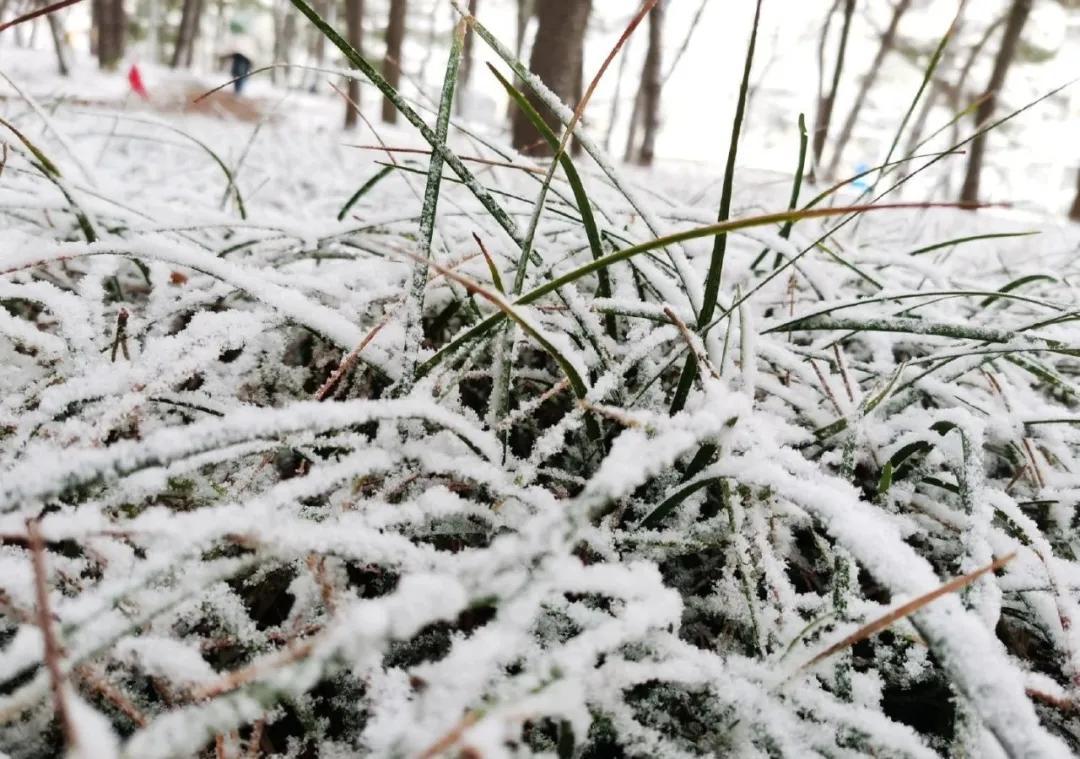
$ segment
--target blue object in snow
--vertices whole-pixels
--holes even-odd
[[[866,177],[861,177],[852,181],[852,185],[857,189],[864,190],[870,187],[866,181]],[[868,171],[871,168],[866,164],[860,163],[856,165],[856,174],[861,175]]]

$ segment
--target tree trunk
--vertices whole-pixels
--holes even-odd
[[[122,0],[98,0],[92,8],[98,12],[97,27],[98,31],[97,48],[99,64],[102,68],[111,69],[117,65],[123,57],[126,26],[126,17]]]
[[[1032,8],[1033,0],[1013,0],[1006,23],[1003,38],[993,68],[986,92],[986,97],[977,108],[975,116],[976,128],[980,128],[989,122],[996,109],[998,95],[1005,82],[1008,71],[1014,59],[1021,33]],[[960,197],[962,203],[977,203],[980,195],[980,180],[986,148],[986,133],[977,136],[971,143],[966,174]]]
[[[407,5],[407,0],[390,0],[389,18],[386,33],[386,51],[383,64],[383,75],[385,79],[395,90],[399,88],[401,76],[401,56],[406,27]],[[388,99],[384,99],[382,107],[382,118],[384,122],[395,124],[398,119],[398,111],[392,102]]]
[[[91,18],[91,25],[89,37],[89,45],[91,56],[100,57],[100,50],[102,21],[104,14],[104,0],[91,0],[90,12]]]
[[[851,23],[855,6],[855,0],[845,0],[843,22],[832,81],[829,92],[819,100],[818,108],[813,136],[813,151],[815,163],[820,163],[822,153],[830,126],[833,110],[842,72]]]
[[[632,106],[628,131],[624,155],[624,161],[628,163],[635,159],[635,151],[638,141],[638,132],[641,121],[641,116],[643,108],[643,92],[640,87],[635,94],[634,100]]]
[[[274,65],[286,62],[283,42],[285,17],[289,6],[289,0],[272,0],[273,44],[272,52]],[[276,65],[270,71],[272,84],[276,85],[283,76],[287,87],[289,78],[289,70]]]
[[[224,43],[229,26],[229,22],[226,15],[227,12],[225,0],[216,0],[214,16],[213,34],[210,47],[215,60],[220,61],[217,57],[224,53]]]
[[[190,64],[189,51],[193,40],[196,23],[196,18],[201,0],[183,0],[180,23],[170,65],[174,69],[178,68],[185,63],[186,58]]]
[[[193,63],[195,46],[200,37],[201,27],[201,23],[205,2],[205,0],[194,0],[195,4],[195,8],[192,26],[192,30],[185,49],[184,56],[184,66],[190,68]]]
[[[889,25],[882,35],[874,60],[862,81],[854,103],[846,118],[836,142],[826,175],[832,177],[836,175],[842,156],[869,93],[875,82],[885,58],[894,47],[896,35],[901,19],[910,7],[912,0],[901,0],[895,5]]]
[[[532,17],[535,11],[534,5],[532,0],[517,0],[517,8],[515,34],[515,57],[520,60],[523,54],[525,41],[525,37],[529,21]]]
[[[534,0],[516,0],[515,48],[515,59],[521,61],[524,57],[525,42],[529,22],[535,13],[535,5]],[[512,123],[518,107],[510,100],[507,105],[507,117]],[[513,82],[516,89],[524,93],[527,89],[519,76],[515,73]]]
[[[317,27],[311,26],[309,32],[308,55],[316,68],[322,68],[325,62],[326,38]],[[312,4],[316,11],[332,28],[335,24],[334,11],[337,3],[326,0],[318,0]],[[310,76],[310,91],[313,93],[317,91],[318,83],[322,75],[319,71],[311,71]]]
[[[576,104],[583,87],[584,41],[592,0],[544,0],[536,5],[539,24],[530,59],[530,70],[564,102],[572,106]],[[549,155],[552,151],[525,115],[518,109],[513,118],[513,146],[521,152],[533,155]],[[558,133],[561,129],[560,120],[530,91],[527,96],[546,122]]]
[[[364,4],[363,0],[345,0],[346,30],[347,41],[358,52],[362,55],[363,51],[363,22]],[[350,102],[345,102],[345,129],[353,129],[357,125],[358,117],[357,109],[360,104],[360,91],[359,80],[354,77],[348,80],[348,97]]]
[[[1069,218],[1074,221],[1080,222],[1080,168],[1077,171],[1077,191],[1069,213]]]
[[[69,68],[63,34],[62,25],[56,11],[47,15],[47,21],[50,31],[57,60],[59,74],[65,77],[69,75]]]
[[[655,144],[660,122],[660,108],[662,85],[662,60],[664,17],[666,0],[660,0],[649,14],[649,43],[642,75],[642,86],[643,100],[642,113],[644,130],[642,142],[638,156],[638,163],[644,166],[651,166],[654,160]]]
[[[280,62],[287,64],[292,62],[292,53],[295,47],[297,36],[297,16],[291,3],[287,0],[283,4],[283,12],[280,33]],[[295,78],[293,69],[287,66],[283,70],[285,86],[292,89]]]

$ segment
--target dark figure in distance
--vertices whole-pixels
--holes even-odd
[[[252,67],[252,60],[240,52],[234,52],[223,56],[223,59],[228,59],[230,64],[230,74],[234,79],[234,90],[237,95],[241,94],[247,76],[251,73]]]

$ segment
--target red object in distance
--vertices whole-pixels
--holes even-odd
[[[149,99],[149,95],[142,80],[141,74],[137,66],[133,64],[128,73],[128,81],[133,91],[143,99]]]

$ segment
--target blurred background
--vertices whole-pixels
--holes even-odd
[[[795,167],[799,143],[798,117],[804,113],[809,135],[811,176],[819,181],[840,181],[892,157],[945,150],[975,133],[977,126],[1007,116],[1080,75],[1080,0],[763,0],[739,164],[790,175]],[[348,87],[343,57],[288,0],[68,0],[62,8],[0,31],[0,71],[37,97],[115,101],[125,107],[190,103],[193,94],[228,81],[246,60],[254,72],[242,90],[219,99],[219,111],[240,119],[261,113],[260,104],[289,99],[289,110],[340,108],[340,129],[364,127],[332,84],[344,90],[374,124],[395,119],[372,88]],[[590,132],[617,158],[667,171],[718,172],[724,159],[755,6],[754,0],[660,0],[605,75],[584,116]],[[919,178],[906,191],[918,199],[1009,201],[1031,212],[1080,219],[1080,93],[1068,85]],[[635,0],[460,0],[465,7],[572,105],[641,6]],[[311,0],[313,7],[408,96],[424,103],[438,97],[456,13],[449,0]],[[461,75],[458,120],[486,133],[509,139],[524,153],[540,150],[526,125],[513,125],[504,91],[484,64],[499,62],[485,44],[470,34]],[[49,8],[47,0],[0,0],[0,23]],[[925,90],[915,109],[910,108],[925,79]]]

